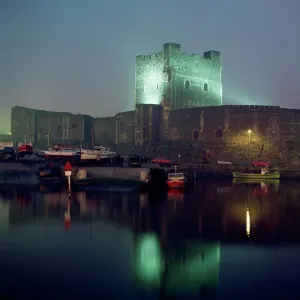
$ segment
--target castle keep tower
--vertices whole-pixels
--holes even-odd
[[[222,105],[222,89],[221,72],[220,53],[216,51],[206,51],[202,57],[198,54],[181,53],[181,44],[168,43],[163,45],[163,52],[159,52],[154,54],[137,56],[136,61],[136,104],[149,104],[160,105],[164,99],[169,102],[172,109],[212,106],[217,106]]]

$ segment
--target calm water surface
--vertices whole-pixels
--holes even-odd
[[[184,194],[178,191],[158,196],[150,196],[146,194],[118,193],[102,193],[98,191],[78,192],[69,200],[65,191],[48,190],[44,187],[30,193],[27,189],[0,188],[0,293],[1,299],[46,299],[94,299],[104,297],[112,299],[226,299],[264,299],[268,297],[291,298],[300,291],[299,279],[300,259],[300,185],[296,183],[280,183],[275,182],[262,183],[226,182],[222,183],[212,182],[198,183]]]

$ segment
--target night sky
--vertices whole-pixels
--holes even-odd
[[[31,108],[85,113],[94,116],[109,116],[121,111],[134,109],[134,85],[135,57],[139,54],[149,54],[162,50],[163,43],[170,42],[180,43],[184,52],[201,53],[209,49],[221,51],[223,74],[224,104],[255,104],[278,105],[291,108],[300,108],[299,97],[300,61],[299,57],[300,45],[300,0],[211,0],[207,1],[195,0],[108,0],[0,0],[0,132],[10,131],[10,108],[15,105],[27,106]]]

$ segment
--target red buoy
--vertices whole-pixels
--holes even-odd
[[[72,166],[69,161],[65,164],[64,169],[64,171],[72,171]]]

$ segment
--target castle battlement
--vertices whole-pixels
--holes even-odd
[[[154,53],[147,55],[140,55],[136,56],[136,61],[144,61],[153,59],[162,58],[163,58],[163,52],[156,52],[158,53]]]

